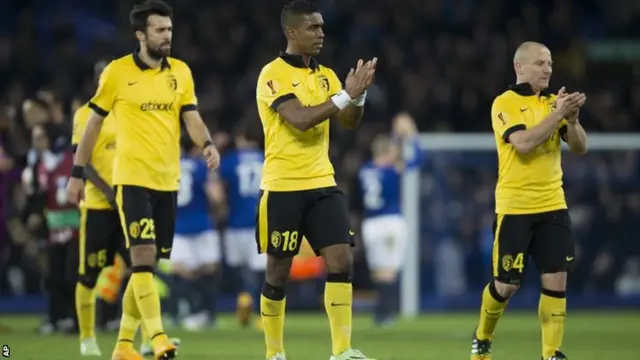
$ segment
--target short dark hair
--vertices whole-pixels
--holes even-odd
[[[171,17],[173,16],[173,8],[161,0],[147,0],[143,2],[135,5],[134,6],[129,15],[130,24],[134,32],[139,31],[145,32],[147,25],[148,17],[152,15],[166,16]]]
[[[313,1],[309,0],[292,0],[283,7],[281,14],[281,25],[283,30],[292,25],[292,21],[293,17],[300,15],[309,15],[320,11],[319,7]]]

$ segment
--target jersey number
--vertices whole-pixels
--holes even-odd
[[[103,268],[106,266],[107,260],[107,251],[106,249],[102,249],[94,253],[89,254],[87,258],[87,262],[90,268]]]
[[[288,252],[293,252],[297,250],[298,244],[298,237],[299,233],[297,231],[289,232],[291,231],[287,231],[282,233],[283,239],[282,250]]]
[[[382,185],[377,173],[364,173],[361,179],[363,187],[364,192],[363,196],[363,200],[365,208],[369,210],[377,210],[381,209],[384,205],[384,200],[381,195],[382,195]]]
[[[248,163],[242,163],[237,166],[236,171],[239,181],[239,192],[241,196],[255,196],[259,194],[260,188],[261,175],[263,166],[260,162],[250,162]]]
[[[138,238],[145,240],[155,240],[156,237],[155,232],[155,227],[154,220],[150,218],[142,218],[139,222],[135,222],[130,223],[128,231],[130,236],[135,239]]]
[[[178,207],[183,207],[189,204],[193,197],[193,177],[191,171],[182,171],[180,178],[180,185],[179,190],[177,196],[177,203]]]
[[[520,273],[522,273],[524,268],[524,254],[522,253],[518,253],[513,263],[513,269],[515,269]]]

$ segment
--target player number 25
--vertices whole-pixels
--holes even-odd
[[[283,239],[282,251],[294,251],[297,249],[298,245],[298,235],[299,235],[298,231],[287,231],[282,233]]]
[[[141,229],[140,238],[143,239],[147,240],[151,239],[155,239],[155,229],[154,220],[149,218],[144,218],[140,220],[140,225]]]

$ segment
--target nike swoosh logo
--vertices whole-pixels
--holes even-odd
[[[296,87],[301,83],[299,82],[295,82],[297,83],[292,83],[293,88],[294,87]]]
[[[128,82],[129,87],[130,86],[134,85],[139,81],[134,81],[136,82]]]
[[[350,230],[349,233],[349,235],[353,236],[356,234],[354,232]]]
[[[276,317],[279,315],[275,314],[266,314],[263,312],[261,312],[261,315],[267,317]]]
[[[567,315],[564,313],[552,313],[551,316],[554,317],[563,317]]]
[[[173,249],[171,248],[161,248],[161,252],[163,253],[167,253],[171,251]]]
[[[570,262],[575,258],[573,257],[568,257],[570,256],[566,257],[566,261]]]
[[[528,108],[521,108],[520,111],[523,112],[528,110]]]
[[[332,306],[349,306],[352,304],[348,303],[335,303],[333,302],[329,304]]]
[[[139,297],[139,299],[143,299],[152,295],[154,293],[149,293],[144,295],[143,295]]]

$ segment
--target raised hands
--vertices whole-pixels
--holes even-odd
[[[363,94],[368,87],[372,84],[375,76],[377,62],[377,58],[373,58],[373,59],[364,63],[362,59],[358,60],[356,69],[351,69],[345,81],[345,90],[353,100],[354,99]]]
[[[557,96],[556,107],[556,111],[560,112],[568,122],[573,123],[577,122],[580,107],[584,105],[586,101],[586,96],[584,93],[576,92],[567,95],[564,85],[558,92]]]

